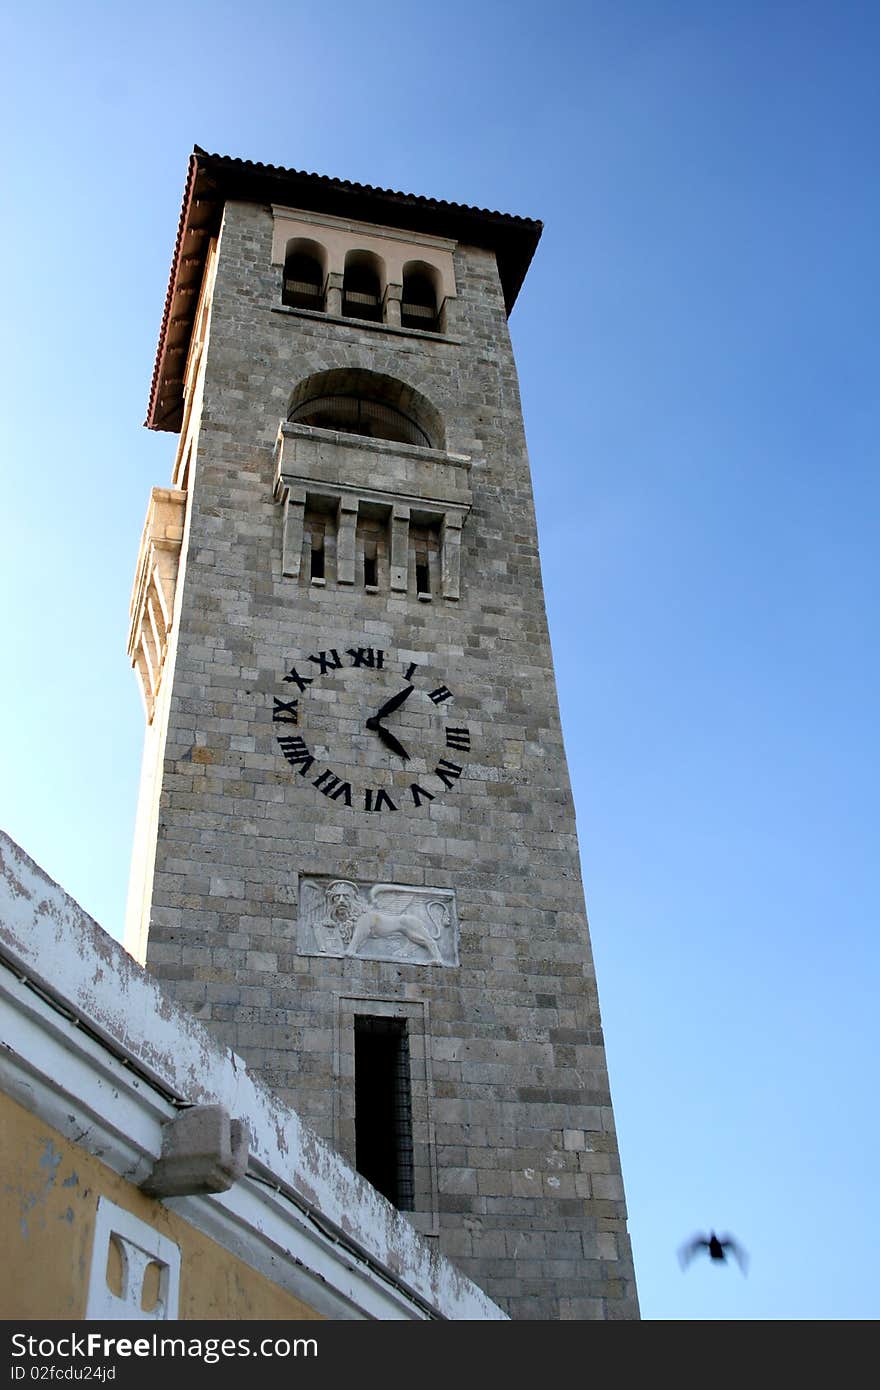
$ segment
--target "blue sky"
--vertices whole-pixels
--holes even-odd
[[[174,439],[142,428],[188,153],[194,142],[214,151],[541,218],[547,228],[512,319],[537,501],[545,581],[644,1317],[668,1319],[867,1319],[880,1315],[873,1263],[880,1238],[877,1095],[877,477],[879,8],[870,3],[646,3],[448,3],[442,7],[272,4],[36,4],[7,12],[0,91],[5,141],[0,227],[6,320],[0,376],[3,472],[0,823],[114,935],[121,932],[143,731],[141,704],[125,655],[128,596],[150,486],[169,482]],[[681,1274],[675,1250],[696,1229],[732,1230],[751,1254],[749,1275],[699,1262]]]

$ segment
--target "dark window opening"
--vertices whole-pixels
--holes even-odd
[[[324,537],[313,534],[311,544],[310,567],[310,578],[315,579],[325,579],[325,560]]]
[[[319,311],[324,309],[324,278],[320,262],[312,256],[301,252],[295,252],[287,257],[284,268],[282,302],[285,306],[307,308]]]
[[[364,583],[365,587],[377,587],[378,581],[377,548],[375,542],[365,544],[364,557]]]
[[[356,1168],[363,1176],[400,1210],[414,1210],[412,1122],[409,1046],[406,1020],[358,1015],[354,1020]]]
[[[329,429],[423,447],[430,447],[430,441],[424,431],[411,419],[398,409],[379,401],[350,396],[334,395],[315,397],[296,406],[290,416],[291,422],[321,428]]]
[[[373,321],[381,321],[383,316],[380,279],[378,274],[371,264],[359,262],[346,265],[343,286],[343,315]]]
[[[364,369],[348,366],[315,373],[301,380],[294,388],[288,406],[288,420],[292,423],[368,435],[418,447],[442,450],[445,446],[444,422],[428,399],[397,378]]]
[[[419,599],[427,601],[432,597],[432,578],[435,585],[441,573],[441,549],[439,524],[429,522],[422,518],[418,518],[411,521],[409,532],[409,586],[414,578],[415,594]]]
[[[437,329],[438,323],[437,302],[434,286],[429,276],[421,272],[404,273],[401,307],[401,323],[403,327],[432,331]]]

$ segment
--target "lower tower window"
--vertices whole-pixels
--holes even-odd
[[[400,1210],[411,1211],[414,1204],[412,1114],[409,1045],[406,1019],[357,1015],[354,1021],[355,1063],[355,1113],[356,1167],[363,1176]]]
[[[424,599],[429,598],[431,593],[430,572],[427,550],[417,550],[415,567],[416,575],[416,588],[418,597]]]
[[[308,504],[303,516],[302,549],[302,571],[305,581],[322,588],[331,573],[335,575],[337,554],[337,537],[333,514],[331,510],[319,510]]]
[[[414,576],[416,597],[424,601],[430,599],[437,586],[441,545],[439,524],[413,520],[409,526],[410,576]]]
[[[323,533],[313,532],[312,536],[310,558],[310,577],[313,581],[318,580],[323,581],[325,577],[325,561],[324,538]]]
[[[375,542],[367,541],[364,548],[364,584],[367,589],[374,589],[378,587],[377,546]]]

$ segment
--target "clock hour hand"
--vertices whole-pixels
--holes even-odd
[[[374,717],[377,722],[385,718],[395,711],[402,705],[412,692],[414,687],[409,685],[393,696],[382,705]],[[371,727],[371,723],[369,720],[367,727]]]
[[[377,733],[381,741],[392,751],[398,755],[406,762],[409,758],[409,754],[396,737],[381,724],[376,720],[371,719],[367,721],[367,727],[371,729]]]

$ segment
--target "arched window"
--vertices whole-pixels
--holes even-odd
[[[307,239],[292,239],[287,245],[283,278],[282,303],[287,306],[311,309],[321,311],[324,307],[326,277],[324,248],[317,243]]]
[[[290,417],[291,422],[424,447],[430,447],[429,438],[412,419],[399,410],[380,401],[355,396],[335,395],[323,395],[306,400],[293,411]]]
[[[445,434],[441,417],[428,400],[415,390],[396,379],[360,368],[330,370],[313,375],[298,384],[291,398],[288,416],[289,422],[428,448],[444,448]]]
[[[381,322],[383,317],[384,269],[382,261],[372,253],[354,250],[346,255],[343,288],[343,316]]]
[[[435,269],[423,262],[407,262],[404,267],[401,309],[401,323],[403,327],[432,331],[438,328],[438,284],[439,278]]]

